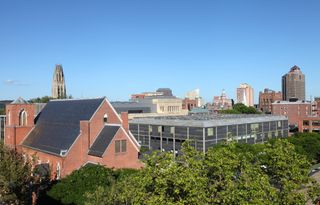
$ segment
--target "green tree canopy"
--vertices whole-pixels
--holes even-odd
[[[68,176],[64,178],[60,182],[53,186],[51,190],[47,194],[54,199],[63,203],[64,204],[75,204],[80,205],[85,203],[85,193],[91,190],[95,190],[99,187],[106,188],[104,189],[108,191],[112,184],[114,180],[114,171],[98,165],[87,165],[78,170],[74,171]]]
[[[320,163],[320,134],[318,133],[298,133],[288,138],[288,141],[295,145],[296,152],[298,152],[300,154],[306,155],[309,161],[313,164]]]
[[[31,166],[29,162],[24,159],[22,155],[17,153],[13,150],[6,148],[0,141],[0,202],[7,204],[27,204],[30,199],[30,183],[32,179],[31,176]]]
[[[220,112],[218,113],[225,114],[260,114],[260,112],[258,112],[255,108],[250,106],[250,107],[247,106],[241,103],[238,103],[233,106],[233,109],[225,110],[218,111]]]

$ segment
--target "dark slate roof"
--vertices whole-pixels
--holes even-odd
[[[91,147],[90,146],[89,152],[88,154],[93,156],[102,157],[105,151],[111,142],[118,130],[119,130],[120,126],[114,126],[106,125],[99,134]]]
[[[37,117],[37,122],[35,127],[27,137],[21,145],[25,146],[42,151],[60,155],[64,152],[68,151],[76,139],[80,132],[80,120],[89,120],[102,103],[105,98],[100,98],[98,99],[67,100],[57,100],[49,101]]]
[[[125,112],[132,113],[150,113],[151,111],[151,107],[146,105],[146,104],[135,102],[123,102],[118,101],[114,102],[111,102],[112,107],[113,106],[117,113]]]

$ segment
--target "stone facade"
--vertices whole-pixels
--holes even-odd
[[[52,88],[52,98],[57,99],[62,99],[67,97],[66,88],[65,80],[63,70],[62,65],[56,65],[55,70],[53,75]]]

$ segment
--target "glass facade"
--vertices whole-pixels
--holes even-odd
[[[216,144],[234,140],[240,143],[250,143],[248,144],[262,143],[270,139],[286,137],[288,136],[288,120],[281,120],[279,121],[270,121],[253,123],[237,124],[228,125],[212,127],[198,127],[178,126],[170,125],[172,126],[138,124],[130,123],[129,128],[142,147],[146,147],[150,150],[158,150],[175,152],[180,150],[183,142],[189,140],[192,146],[193,146],[200,151],[205,151]]]

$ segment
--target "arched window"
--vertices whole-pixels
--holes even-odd
[[[103,119],[104,123],[107,123],[108,121],[108,116],[109,115],[105,114]]]
[[[61,169],[59,161],[57,164],[56,172],[57,176],[56,174],[56,179],[60,179],[61,175]]]
[[[60,86],[59,85],[57,91],[58,89],[58,95],[57,95],[59,99],[61,94],[60,90]]]
[[[26,114],[25,110],[22,110],[19,115],[19,126],[26,126],[27,124],[27,112]]]

